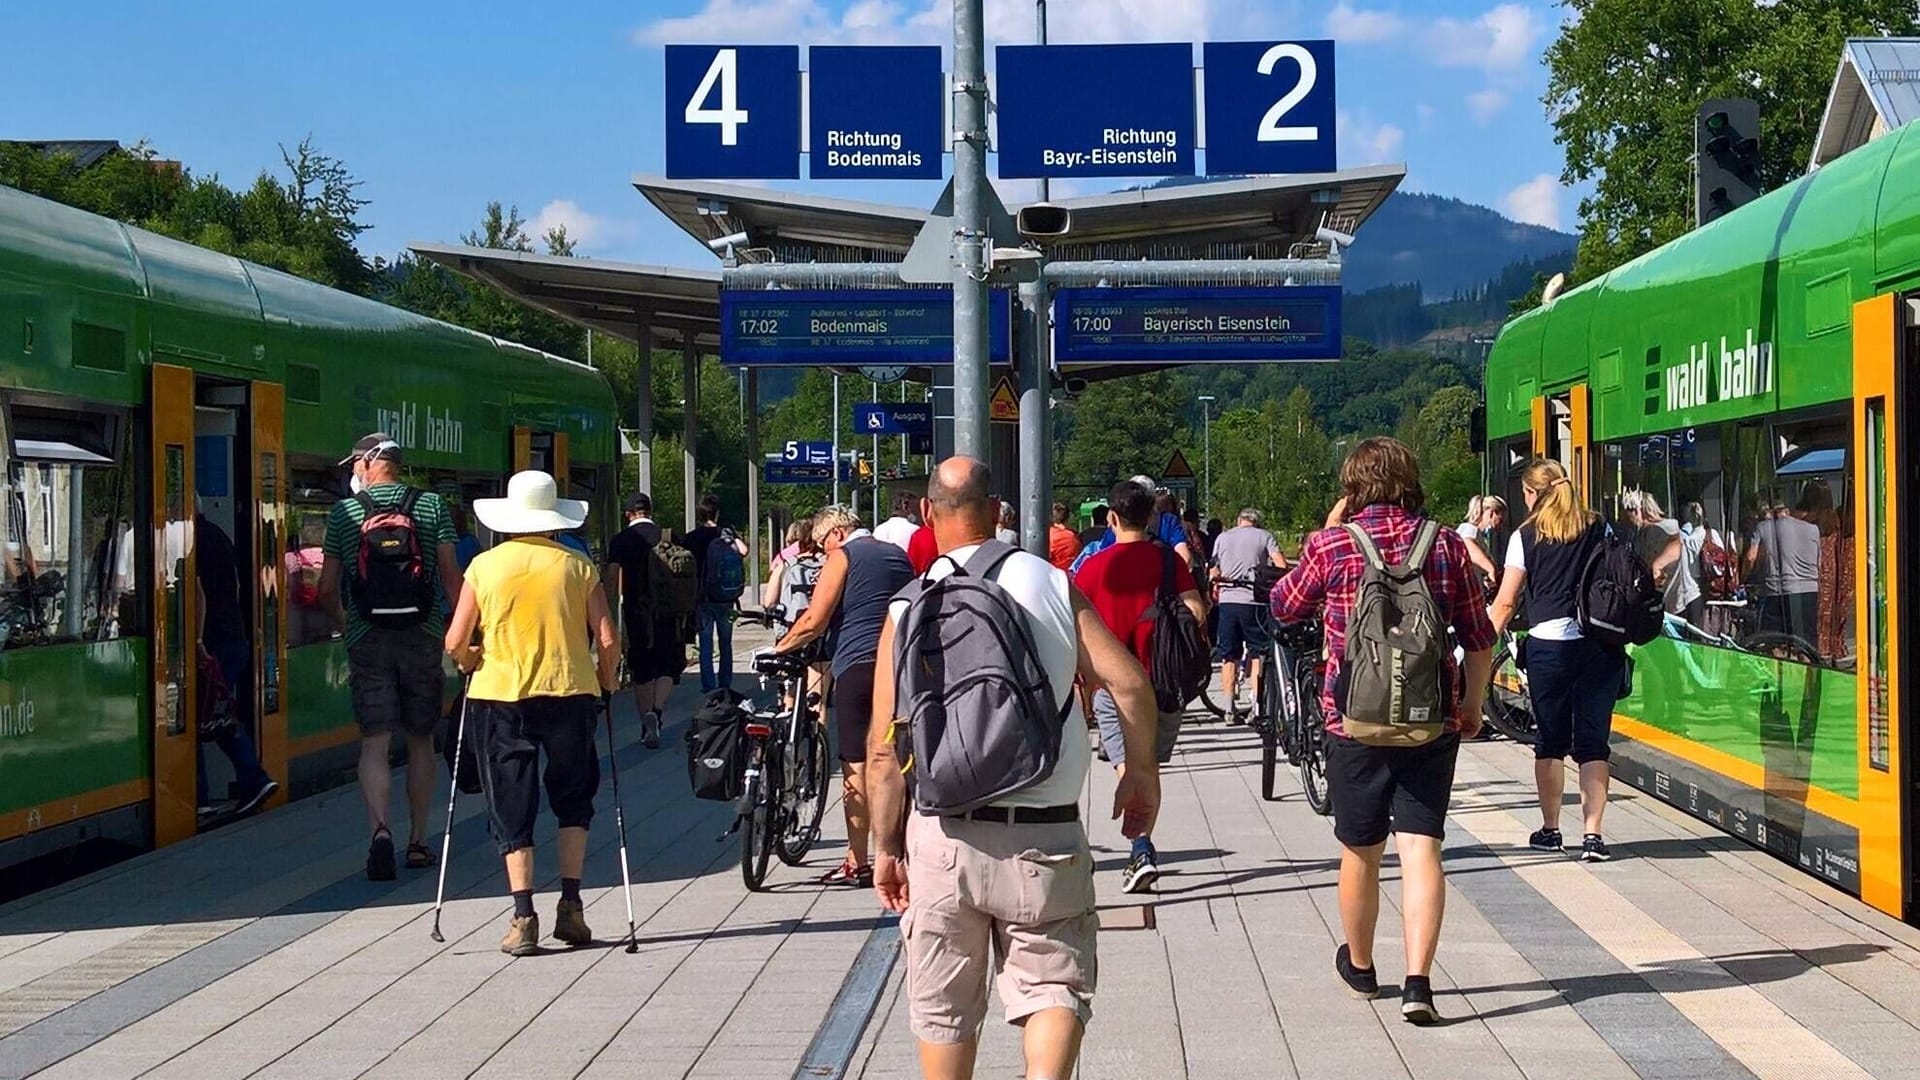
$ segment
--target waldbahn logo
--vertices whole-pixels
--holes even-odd
[[[1713,345],[1706,340],[1690,346],[1688,361],[1666,369],[1664,409],[1668,411],[1768,394],[1774,391],[1774,349],[1772,341],[1756,341],[1756,331],[1750,327],[1745,333],[1745,347],[1731,347],[1725,335],[1720,338],[1716,365]]]

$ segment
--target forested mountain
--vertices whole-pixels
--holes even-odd
[[[1419,193],[1396,192],[1360,227],[1357,243],[1346,253],[1342,281],[1350,294],[1394,284],[1420,284],[1426,301],[1443,301],[1476,288],[1501,275],[1511,264],[1571,255],[1578,238],[1539,226],[1515,222],[1488,208],[1448,197]]]

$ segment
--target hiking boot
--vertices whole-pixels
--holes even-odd
[[[253,811],[279,790],[279,784],[272,779],[268,779],[246,797],[240,800],[235,812],[243,815]]]
[[[535,956],[539,951],[540,928],[537,915],[522,917],[512,917],[506,933],[501,940],[500,946],[501,952],[517,957]]]
[[[553,937],[572,948],[592,944],[592,934],[584,918],[584,905],[582,901],[561,899],[557,904]]]
[[[375,833],[370,843],[366,865],[367,878],[371,881],[391,881],[396,878],[395,851],[391,834],[384,830]]]
[[[1379,988],[1376,970],[1372,968],[1357,968],[1351,961],[1349,945],[1341,944],[1336,951],[1335,964],[1336,971],[1353,996],[1365,1000],[1370,1000],[1378,996]]]
[[[1420,1026],[1431,1025],[1438,1022],[1440,1018],[1435,1006],[1429,977],[1408,975],[1403,982],[1401,1011],[1404,1021]]]
[[[1156,852],[1150,846],[1136,851],[1131,857],[1123,873],[1121,885],[1123,892],[1134,894],[1151,892],[1160,875],[1155,858]]]
[[[649,711],[642,717],[641,732],[642,744],[648,749],[658,749],[661,744],[661,718],[658,711]],[[559,933],[556,927],[556,935]]]
[[[1585,834],[1579,859],[1583,862],[1606,862],[1612,859],[1610,850],[1603,840],[1601,834]]]
[[[1562,834],[1560,830],[1542,828],[1531,834],[1528,841],[1529,847],[1534,850],[1546,852],[1559,852],[1564,850],[1564,843]]]

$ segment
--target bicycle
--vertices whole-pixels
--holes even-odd
[[[1321,656],[1325,637],[1321,624],[1316,620],[1298,624],[1268,627],[1271,643],[1266,676],[1262,679],[1260,708],[1255,711],[1262,744],[1262,795],[1268,802],[1277,799],[1274,783],[1280,756],[1297,769],[1303,794],[1310,808],[1318,815],[1329,815],[1332,807],[1326,767],[1326,732],[1320,697],[1323,675]]]
[[[1528,692],[1526,671],[1516,662],[1523,642],[1510,631],[1501,635],[1491,661],[1491,682],[1483,699],[1482,717],[1493,730],[1514,742],[1523,745],[1533,745],[1537,736],[1536,725]]]
[[[765,690],[776,680],[787,704],[763,711],[756,709],[742,728],[747,740],[747,766],[738,808],[743,880],[750,891],[761,891],[773,855],[788,867],[801,865],[817,840],[829,792],[828,736],[820,715],[820,695],[807,687],[808,660],[802,654],[762,654],[752,661]]]

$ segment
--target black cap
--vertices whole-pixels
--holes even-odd
[[[629,497],[626,504],[626,510],[628,514],[641,513],[650,513],[652,506],[651,498],[647,493],[638,492]]]
[[[402,448],[389,434],[382,432],[374,432],[363,437],[356,442],[351,452],[337,463],[338,466],[346,466],[360,460],[368,461],[383,460],[399,464],[402,459]]]

